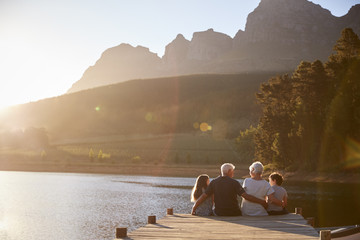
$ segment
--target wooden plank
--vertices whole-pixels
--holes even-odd
[[[162,219],[158,220],[156,224],[149,224],[134,231],[128,234],[128,239],[215,239],[264,239],[268,240],[273,239],[279,239],[283,240],[290,239],[319,239],[319,235],[314,228],[308,225],[306,220],[301,215],[291,214],[276,216],[250,217],[246,216],[232,217],[221,217],[217,216],[207,217],[202,217],[185,214],[177,214],[173,215],[169,215]]]

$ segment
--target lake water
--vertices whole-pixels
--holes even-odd
[[[115,239],[115,227],[128,227],[128,232],[146,224],[148,215],[156,215],[159,219],[166,215],[166,208],[174,208],[174,213],[189,213],[192,205],[189,200],[191,190],[196,178],[179,178],[111,175],[51,173],[0,172],[0,240],[34,239],[38,240],[45,239],[77,239],[97,240],[102,239]],[[289,194],[289,210],[293,211],[295,206],[302,206],[305,217],[312,216],[317,218],[317,226],[334,226],[356,224],[360,224],[360,184],[333,184],[293,183],[284,185]]]

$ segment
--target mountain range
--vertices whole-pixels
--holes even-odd
[[[268,71],[292,71],[302,60],[311,61],[318,59],[324,61],[332,52],[332,48],[339,37],[342,29],[346,27],[352,28],[356,34],[360,35],[360,4],[353,6],[345,16],[335,17],[327,10],[320,6],[306,0],[262,0],[256,9],[248,15],[245,30],[239,30],[233,38],[223,33],[217,32],[212,29],[200,32],[195,32],[191,40],[187,40],[182,34],[178,34],[174,40],[166,46],[164,56],[160,58],[156,53],[151,52],[148,48],[140,46],[134,47],[129,44],[124,43],[106,50],[95,64],[87,69],[82,76],[68,91],[69,93],[125,81],[133,79],[139,79],[196,74],[215,74]]]

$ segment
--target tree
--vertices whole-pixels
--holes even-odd
[[[321,158],[320,160],[322,168],[326,168],[329,163],[333,165],[342,164],[346,161],[346,143],[353,140],[358,141],[360,140],[359,128],[360,124],[360,50],[360,41],[357,35],[350,28],[346,28],[342,32],[341,36],[334,47],[336,53],[330,56],[329,60],[326,64],[326,70],[332,82],[330,86],[331,99],[329,103],[327,114],[327,119],[325,124],[324,143],[321,150]]]
[[[46,129],[44,128],[40,128],[30,127],[25,129],[23,135],[24,141],[24,145],[25,145],[32,148],[44,148],[48,147],[49,143],[49,140]]]
[[[103,155],[103,151],[100,149],[98,154],[98,158],[99,160],[102,159]]]
[[[94,152],[92,148],[90,148],[89,153],[89,158],[91,162],[94,158]]]
[[[336,51],[336,55],[332,55],[337,59],[350,59],[356,57],[358,57],[360,52],[360,41],[358,37],[353,31],[351,28],[344,28],[346,29],[342,30],[341,37],[337,41],[334,47],[333,48],[334,51]]]
[[[44,151],[46,150],[42,150],[40,154],[42,160],[45,160],[47,155],[48,154]]]
[[[255,151],[254,136],[256,133],[258,129],[253,127],[254,126],[250,126],[250,128],[240,132],[240,137],[239,135],[236,139],[236,141],[238,148],[237,150],[239,151],[244,161],[249,162],[253,161]]]
[[[293,91],[292,80],[288,75],[273,77],[267,83],[263,83],[260,87],[260,93],[256,94],[257,99],[263,108],[263,113],[259,123],[258,130],[255,135],[255,159],[266,163],[277,162],[281,162],[286,165],[288,161],[292,161],[291,157],[287,156],[288,153],[289,135],[293,127],[293,120],[295,108],[295,103],[292,96]],[[274,146],[274,141],[278,142]]]
[[[268,163],[274,163],[281,167],[293,166],[308,169],[318,169],[335,168],[339,166],[347,166],[348,156],[354,161],[354,152],[348,153],[352,148],[347,147],[348,142],[360,141],[360,41],[358,37],[350,28],[343,30],[340,38],[334,47],[335,52],[324,65],[319,59],[313,62],[301,62],[297,68],[291,76],[284,75],[271,78],[260,86],[260,92],[255,96],[262,107],[262,113],[257,130],[254,137],[255,145],[255,159]]]

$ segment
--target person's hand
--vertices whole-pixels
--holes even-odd
[[[195,215],[195,209],[193,207],[191,213],[193,215]]]
[[[261,205],[266,209],[267,209],[268,205],[268,204],[265,200]]]
[[[282,207],[285,208],[286,206],[286,204],[283,200],[282,202]]]

